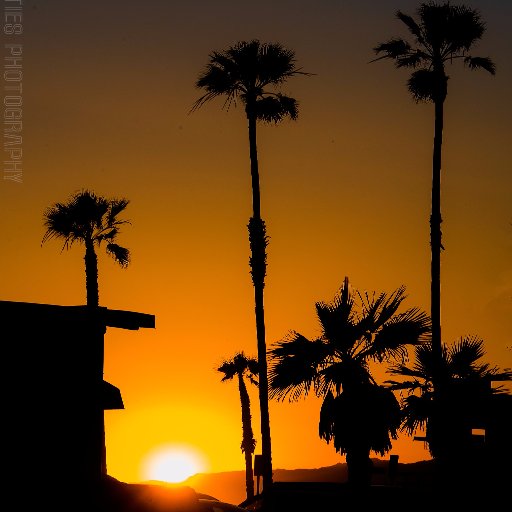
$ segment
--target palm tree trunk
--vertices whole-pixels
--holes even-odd
[[[264,280],[266,272],[266,248],[268,241],[266,235],[265,222],[261,219],[259,177],[256,137],[256,118],[253,108],[248,104],[246,109],[248,121],[253,207],[253,216],[249,222],[249,238],[251,250],[250,267],[254,287],[257,346],[258,353],[260,414],[262,449],[263,473],[263,490],[270,490],[272,483],[272,468],[268,384],[264,312]]]
[[[442,360],[441,317],[441,261],[442,239],[441,224],[442,220],[441,213],[441,168],[443,125],[443,108],[444,100],[437,100],[435,103],[435,124],[433,150],[432,177],[432,208],[430,221],[431,239],[431,310],[432,332],[432,353],[435,361],[441,364]],[[442,369],[436,364],[437,366],[434,378],[434,387],[439,386],[440,370]]]
[[[99,304],[98,275],[98,262],[93,243],[91,240],[85,240],[86,251],[84,259],[85,261],[86,283],[86,290],[87,306],[93,308],[97,308]],[[101,474],[107,475],[106,456],[106,448],[105,425],[103,405],[100,401],[98,405],[101,409],[99,414],[101,423],[99,427],[101,430],[102,441],[101,466]],[[98,383],[99,389],[102,389],[104,360],[104,347],[102,346],[100,355],[101,359],[98,363],[101,370],[101,374],[98,378],[102,381]],[[100,395],[99,399],[101,402],[102,398]]]
[[[247,499],[254,497],[254,479],[253,472],[252,455],[254,451],[254,438],[252,428],[250,406],[250,399],[243,378],[243,373],[238,373],[238,379],[241,405],[242,415],[242,428],[243,434],[241,446],[245,456],[246,476],[246,489]]]
[[[251,113],[251,109],[248,104],[246,112],[248,120],[249,142],[250,161],[251,171],[253,217],[257,219],[261,219],[260,192],[259,175],[259,171],[256,136],[256,118],[255,114]]]
[[[432,170],[432,208],[430,221],[431,251],[431,307],[433,368],[432,379],[433,386],[432,411],[428,435],[430,452],[435,454],[436,473],[438,481],[442,482],[445,476],[444,463],[444,439],[446,426],[443,411],[443,393],[442,389],[443,373],[442,341],[441,336],[441,253],[442,248],[441,215],[441,175],[444,102],[445,94],[442,98],[438,98],[434,103],[435,111],[435,119]]]
[[[372,463],[370,457],[370,452],[367,448],[355,446],[347,450],[346,459],[347,465],[348,483],[351,488],[362,489],[371,485],[371,481]]]
[[[94,248],[93,242],[90,240],[85,240],[85,246],[86,250],[84,259],[85,261],[86,285],[86,289],[87,305],[95,307],[99,305],[98,276],[98,266],[97,257]]]

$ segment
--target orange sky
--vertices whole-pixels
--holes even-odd
[[[235,383],[222,383],[215,366],[239,349],[256,356],[253,292],[248,267],[249,250],[246,225],[252,211],[246,125],[241,108],[225,112],[215,101],[189,116],[188,111],[199,94],[193,85],[211,50],[221,49],[242,39],[277,41],[295,50],[299,65],[317,75],[292,79],[284,90],[300,100],[300,120],[258,129],[263,214],[270,238],[265,302],[268,346],[294,329],[312,337],[319,333],[313,303],[331,300],[346,275],[357,289],[390,292],[403,283],[408,291],[405,306],[429,309],[429,232],[431,157],[433,114],[431,105],[416,105],[405,90],[407,71],[396,71],[390,62],[369,63],[374,45],[395,35],[406,35],[394,15],[396,8],[412,14],[419,3],[411,1],[220,1],[75,2],[26,0],[23,9],[23,183],[0,182],[0,230],[2,234],[0,299],[70,305],[85,303],[84,257],[79,246],[61,255],[58,241],[41,246],[43,209],[85,186],[105,196],[126,196],[131,202],[126,214],[132,221],[118,241],[132,249],[133,264],[123,271],[104,255],[100,257],[100,303],[107,307],[155,314],[157,329],[134,332],[110,329],[106,337],[105,378],[121,389],[126,410],[106,412],[108,468],[112,476],[127,481],[139,480],[142,458],[159,444],[188,443],[204,453],[211,471],[243,469],[239,399]],[[502,0],[478,0],[466,4],[480,9],[489,29],[475,54],[492,57],[497,65],[496,77],[452,67],[446,111],[442,194],[444,251],[442,259],[442,321],[444,342],[471,334],[484,338],[488,361],[506,368],[512,362],[512,248],[511,100],[512,76],[511,2]],[[319,404],[313,397],[295,404],[270,403],[274,468],[322,467],[344,460],[317,436]],[[403,438],[392,447],[402,463],[429,458],[421,443]],[[251,390],[257,451],[261,450],[257,393]]]

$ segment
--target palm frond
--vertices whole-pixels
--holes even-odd
[[[429,377],[423,368],[416,363],[412,368],[408,366],[404,363],[392,363],[387,367],[387,372],[393,375],[398,375],[406,377],[413,377],[414,379],[425,380]]]
[[[486,57],[477,57],[467,56],[464,58],[464,62],[471,70],[482,69],[488,71],[491,75],[495,75],[496,71],[496,67],[494,63],[490,58]]]
[[[298,102],[293,98],[285,96],[281,94],[277,94],[273,96],[266,96],[256,101],[256,113],[257,119],[270,123],[278,123],[287,117],[293,120],[297,120],[298,116]]]
[[[474,336],[470,336],[459,339],[448,348],[447,359],[454,375],[464,376],[474,372],[476,363],[479,359],[485,355],[483,340]]]
[[[205,69],[199,76],[195,83],[196,88],[201,89],[205,89],[207,92],[219,95],[228,93],[241,86],[239,73],[236,64],[232,58],[224,53],[218,52],[212,52],[210,55],[210,60]]]
[[[251,383],[252,384],[257,387],[259,386],[259,382],[255,375],[249,374],[247,376],[248,379]]]
[[[432,413],[432,404],[431,400],[432,396],[424,394],[423,396],[410,395],[402,399],[402,422],[401,429],[410,435],[413,435],[417,430],[425,428],[426,425]]]
[[[445,25],[445,37],[446,45],[451,53],[456,53],[462,51],[467,51],[481,39],[485,31],[485,25],[481,20],[480,14],[475,10],[463,5],[452,5],[448,10]]]
[[[246,87],[241,77],[236,63],[231,56],[224,52],[212,52],[210,55],[210,61],[195,83],[196,88],[203,89],[206,91],[193,105],[190,111],[191,113],[201,107],[203,104],[216,98],[225,95],[226,97],[223,107],[229,109],[230,104],[246,92]]]
[[[389,319],[376,333],[370,351],[371,356],[380,361],[386,358],[404,358],[407,354],[407,345],[416,345],[427,342],[430,338],[431,330],[430,318],[426,313],[416,308],[412,308]]]
[[[360,336],[360,330],[356,324],[356,314],[353,294],[351,292],[349,282],[346,276],[343,284],[330,303],[319,301],[315,304],[316,311],[322,330],[322,338],[328,340],[337,351],[346,352],[352,350],[357,340]]]
[[[115,239],[119,233],[119,229],[115,227],[111,228],[107,227],[99,232],[94,238],[98,243],[98,244],[105,240],[107,241],[111,241]]]
[[[258,376],[259,372],[259,364],[257,359],[252,357],[247,357],[246,362],[246,367],[247,375],[249,379],[254,385],[258,385],[258,380],[254,377]]]
[[[429,65],[430,57],[422,51],[418,49],[418,50],[409,53],[396,58],[396,67],[399,68],[405,67],[408,68],[416,68],[423,65]]]
[[[372,62],[388,58],[389,59],[396,59],[403,56],[409,55],[411,48],[410,44],[406,40],[399,38],[392,38],[386,42],[378,44],[377,46],[373,48],[374,53],[378,55],[383,54],[379,57],[370,62]]]
[[[113,243],[108,243],[106,247],[106,253],[113,257],[116,262],[123,268],[125,268],[129,265],[130,261],[130,253],[129,249],[123,247],[117,244]]]
[[[337,415],[337,409],[334,396],[332,392],[328,392],[323,401],[320,409],[319,430],[319,436],[328,443],[329,443],[334,436],[335,419]]]
[[[359,324],[364,324],[365,330],[371,330],[376,324],[379,313],[387,297],[385,293],[381,293],[376,297],[374,291],[372,295],[367,291],[363,292],[357,291],[357,295],[361,305],[361,317],[359,320]]]
[[[402,285],[388,296],[384,293],[380,294],[377,299],[369,303],[365,303],[364,308],[364,323],[366,324],[371,321],[367,328],[374,331],[377,331],[391,319],[395,314],[405,298],[405,287]],[[365,295],[366,300],[369,295]]]
[[[450,17],[450,4],[435,4],[433,1],[428,3],[422,3],[417,10],[417,16],[419,20],[426,43],[433,49],[440,49],[449,36],[448,25],[448,21]]]
[[[106,216],[106,225],[109,226],[125,224],[130,222],[127,220],[122,220],[117,218],[119,214],[125,210],[129,204],[129,200],[123,198],[119,199],[111,199],[109,202],[109,207]]]
[[[307,396],[318,375],[318,369],[329,353],[329,347],[320,340],[311,341],[299,333],[292,331],[287,338],[276,343],[268,353],[270,359],[269,368],[269,375],[270,397],[284,400],[287,396],[290,401],[296,401],[302,396]]]
[[[102,227],[104,217],[107,213],[109,208],[109,200],[104,197],[98,195],[92,191],[85,189],[73,195],[68,204],[68,213],[74,218],[74,228],[76,232],[81,232],[88,233],[91,228],[97,229]]]
[[[387,380],[383,382],[388,388],[394,391],[401,390],[407,390],[411,392],[417,389],[422,389],[423,387],[422,383],[417,380],[398,381],[392,380]]]
[[[264,43],[259,45],[258,60],[258,83],[260,87],[264,87],[270,84],[277,85],[281,84],[300,71],[296,67],[295,52],[285,47],[278,43]]]
[[[433,101],[435,97],[435,94],[439,87],[440,76],[432,70],[428,69],[418,69],[412,73],[407,83],[408,89],[416,102],[420,102]]]
[[[499,369],[498,367],[493,367],[489,370],[489,374],[491,377],[490,381],[491,380],[495,382],[501,382],[512,381],[512,369],[510,368]]]
[[[396,13],[396,17],[406,25],[409,30],[415,37],[417,41],[421,44],[423,44],[423,39],[420,26],[416,22],[412,17],[406,14],[399,10]]]
[[[322,338],[329,341],[331,345],[341,352],[346,353],[353,350],[355,344],[359,338],[359,331],[351,320],[350,315],[347,321],[346,313],[348,313],[347,308],[348,304],[344,304],[338,300],[340,298],[336,296],[332,303],[327,304],[319,301],[315,304],[317,315],[322,331]]]
[[[73,218],[69,215],[67,206],[57,202],[53,207],[45,209],[43,220],[46,231],[42,239],[41,244],[53,238],[63,238],[65,241],[63,248],[67,248],[69,243],[72,242],[73,236]]]
[[[237,374],[237,368],[235,364],[232,359],[227,361],[223,361],[219,367],[217,368],[217,372],[218,371],[224,374],[224,375],[221,380],[221,381],[225,381],[233,379]]]

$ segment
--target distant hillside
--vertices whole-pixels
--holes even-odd
[[[198,492],[212,496],[220,500],[236,504],[242,503],[246,499],[245,488],[245,471],[234,471],[230,472],[208,473],[197,474],[184,481],[183,485],[190,486]],[[346,482],[347,476],[346,463],[340,463],[332,466],[310,469],[274,469],[274,482],[336,482],[341,483]],[[394,481],[394,483],[405,485],[426,485],[431,482],[432,468],[431,461],[423,461],[414,463],[406,464],[399,463]],[[389,474],[388,467],[389,462],[385,460],[373,459],[374,471],[372,483],[377,484],[389,484],[394,476]]]

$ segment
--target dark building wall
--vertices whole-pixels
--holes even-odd
[[[95,311],[83,306],[64,306],[0,301],[1,339],[4,385],[2,389],[5,436],[4,464],[10,476],[8,480],[17,489],[21,482],[29,484],[25,499],[41,499],[46,494],[46,500],[63,499],[68,494],[87,496],[101,476],[101,461],[103,446],[103,409],[102,402],[104,334],[107,326],[123,327],[123,320],[129,320],[127,328],[137,328],[137,318],[147,321],[145,326],[154,326],[154,316],[128,312],[113,312],[114,321],[109,323],[109,311],[102,307]]]
[[[100,469],[102,438],[98,433],[98,425],[102,424],[103,412],[99,393],[102,379],[103,328],[100,323],[89,315],[85,307],[73,308],[5,302],[1,305],[3,359],[10,371],[10,384],[4,389],[12,406],[8,412],[9,446],[9,465],[17,475],[31,474],[42,481],[71,480],[86,484]]]

